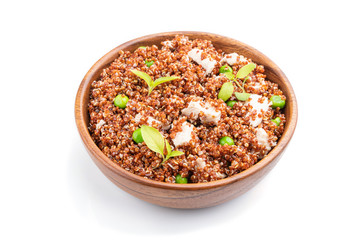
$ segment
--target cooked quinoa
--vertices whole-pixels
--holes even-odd
[[[133,52],[120,51],[119,56],[109,67],[103,70],[99,78],[91,84],[89,110],[90,119],[89,130],[93,140],[105,155],[131,173],[150,179],[163,182],[175,183],[176,176],[180,174],[183,178],[187,178],[189,183],[207,182],[221,179],[235,175],[257,163],[276,145],[283,132],[286,121],[285,116],[280,108],[272,108],[270,99],[272,95],[279,95],[283,100],[287,99],[276,83],[267,81],[263,65],[259,65],[251,72],[244,86],[246,92],[251,94],[249,100],[239,102],[233,94],[229,100],[237,101],[231,108],[222,99],[218,99],[219,90],[229,79],[218,71],[225,63],[232,67],[234,75],[243,66],[253,61],[236,53],[225,53],[215,48],[210,41],[197,39],[191,40],[184,36],[176,36],[175,38],[162,42],[160,47],[154,45],[137,49]],[[136,143],[132,138],[132,133],[143,125],[155,127],[168,141],[173,149],[184,152],[181,156],[173,157],[162,163],[163,159],[161,155],[149,149],[145,143]],[[147,73],[153,80],[167,76],[177,76],[180,78],[158,85],[148,96],[148,86],[145,81],[134,74],[131,70],[137,70]],[[114,98],[120,94],[126,95],[129,99],[124,110],[114,105]],[[218,140],[227,135],[234,141],[234,145],[221,145]],[[279,127],[271,120],[278,117],[281,121]],[[234,84],[235,92],[242,92],[241,88]],[[153,60],[151,67],[145,64]]]

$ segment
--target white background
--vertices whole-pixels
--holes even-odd
[[[58,1],[1,1],[0,8],[1,43],[0,48],[1,83],[0,88],[1,163],[0,172],[0,239],[9,239],[234,239],[360,239],[360,197],[359,116],[360,109],[359,92],[360,86],[359,67],[360,43],[359,30],[360,16],[357,1],[167,1],[147,0],[143,1]],[[258,49],[280,66],[291,82],[297,96],[299,107],[298,125],[292,141],[280,162],[262,182],[241,197],[216,207],[198,210],[176,210],[159,207],[139,200],[120,190],[102,175],[83,148],[74,121],[74,104],[77,88],[89,68],[108,51],[126,41],[149,34],[177,30],[205,31],[232,37]]]

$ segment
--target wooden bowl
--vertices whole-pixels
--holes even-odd
[[[200,32],[168,32],[150,35],[138,38],[127,42],[115,48],[105,55],[92,66],[85,76],[80,85],[77,93],[75,105],[75,117],[79,133],[86,148],[91,157],[100,170],[115,184],[125,191],[141,199],[157,205],[174,208],[201,208],[213,206],[226,202],[244,193],[258,183],[275,165],[281,157],[295,130],[297,119],[297,104],[295,95],[290,83],[282,71],[272,61],[259,51],[243,43],[233,39],[215,34]],[[202,39],[211,40],[216,49],[221,49],[226,53],[236,52],[243,55],[264,66],[267,79],[277,83],[287,97],[285,110],[285,114],[287,121],[285,130],[276,147],[271,150],[268,155],[253,166],[246,170],[236,175],[220,180],[207,183],[187,184],[175,184],[155,181],[144,178],[128,172],[112,161],[98,148],[91,138],[88,130],[89,118],[88,109],[90,84],[95,80],[98,79],[102,69],[106,68],[112,61],[118,57],[118,50],[124,50],[133,51],[140,46],[160,45],[160,42],[172,38],[177,34],[181,34],[187,36],[191,39]]]

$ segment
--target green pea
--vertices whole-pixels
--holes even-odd
[[[175,179],[175,182],[181,184],[187,184],[188,182],[188,180],[185,176],[184,178],[179,174],[178,174]]]
[[[138,47],[138,48],[142,49],[146,49],[148,47],[142,46]]]
[[[154,61],[149,61],[145,60],[145,65],[146,63],[147,67],[151,67],[149,66],[153,65]]]
[[[227,65],[223,65],[219,70],[220,73],[223,73],[228,72],[233,73],[233,71],[231,67]]]
[[[230,145],[234,145],[234,143],[233,139],[227,136],[224,136],[226,137],[222,137],[219,141],[219,144],[223,146],[224,145],[226,144],[230,146]]]
[[[126,95],[120,94],[116,96],[114,100],[114,105],[118,107],[123,109],[125,108],[127,103],[129,99]]]
[[[232,108],[233,107],[235,103],[236,103],[238,102],[234,100],[230,100],[226,102],[227,106],[231,107]]]
[[[284,108],[285,104],[285,100],[284,100],[278,95],[273,95],[270,99],[270,100],[272,103],[272,108],[276,108],[279,107],[280,109]]]
[[[141,128],[139,128],[135,130],[132,135],[133,140],[137,143],[141,143],[144,142],[141,132]]]
[[[281,121],[280,117],[277,117],[277,118],[270,120],[273,122],[278,126],[280,125]]]

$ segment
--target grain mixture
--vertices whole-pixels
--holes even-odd
[[[190,183],[208,182],[225,178],[237,174],[258,162],[274,147],[284,131],[285,117],[280,108],[272,108],[270,98],[274,95],[278,95],[285,100],[283,93],[276,84],[266,80],[263,66],[259,65],[252,71],[244,85],[246,92],[251,94],[249,100],[239,102],[233,94],[229,100],[238,101],[231,107],[218,97],[219,91],[223,84],[229,81],[228,77],[219,71],[220,67],[226,64],[232,68],[234,75],[243,66],[253,61],[236,53],[226,54],[220,50],[214,48],[210,41],[196,39],[190,40],[184,36],[177,36],[161,43],[161,48],[155,46],[141,47],[133,52],[120,51],[119,56],[109,67],[103,70],[99,79],[91,84],[89,110],[90,119],[89,130],[92,138],[103,153],[127,171],[152,180],[173,183],[179,174]],[[144,124],[156,128],[169,142],[172,148],[184,152],[183,155],[171,158],[161,164],[163,160],[161,156],[149,149],[145,143],[136,143],[132,138],[133,132]],[[144,72],[154,79],[166,76],[178,76],[181,78],[158,85],[148,96],[148,87],[145,81],[130,71],[135,69]],[[129,99],[124,109],[114,106],[114,98],[120,94],[126,95]],[[233,145],[220,145],[219,140],[226,135],[234,141]],[[234,83],[234,91],[243,92],[238,85]],[[280,119],[280,124],[275,124],[271,119]]]

